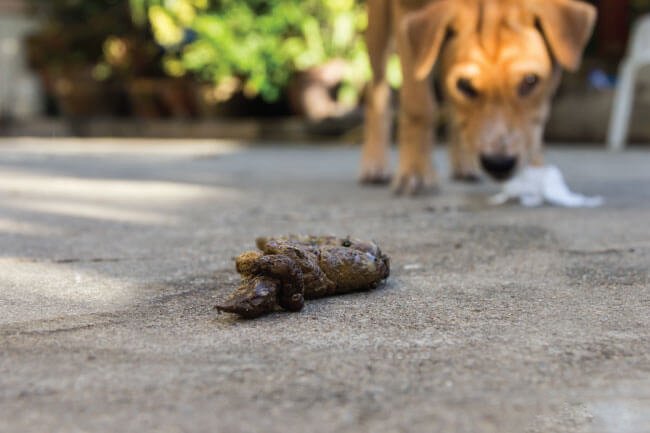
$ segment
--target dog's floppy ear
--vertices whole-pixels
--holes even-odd
[[[437,0],[420,10],[410,13],[404,18],[403,29],[414,66],[414,72],[416,80],[423,80],[428,76],[439,54],[441,47],[454,16],[454,3],[459,0]]]
[[[583,51],[593,31],[597,13],[595,7],[582,1],[566,0],[537,0],[535,4],[535,13],[544,34],[547,40],[553,55],[559,64],[567,70],[574,71],[579,68]]]

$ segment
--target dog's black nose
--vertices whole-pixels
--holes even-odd
[[[499,155],[491,155],[481,154],[480,157],[481,164],[483,168],[490,176],[496,180],[501,181],[509,179],[514,173],[517,162],[517,156]]]

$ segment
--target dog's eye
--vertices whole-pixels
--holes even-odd
[[[478,91],[473,85],[469,79],[464,78],[460,78],[457,82],[457,88],[462,94],[471,99],[476,99],[479,95]]]
[[[536,88],[540,81],[540,77],[536,74],[528,74],[523,78],[518,87],[518,93],[520,97],[525,97],[532,93],[532,91]]]

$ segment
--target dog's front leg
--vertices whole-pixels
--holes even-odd
[[[532,130],[529,140],[531,141],[528,147],[530,150],[526,163],[532,166],[539,167],[544,166],[545,160],[543,151],[544,137],[544,126],[547,120],[548,114],[548,108],[546,108],[543,116],[536,126]]]
[[[465,140],[461,136],[460,127],[456,125],[450,125],[449,144],[449,155],[452,171],[452,178],[459,181],[468,182],[476,182],[480,181],[481,175],[479,164],[479,158],[475,149]]]
[[[391,47],[390,39],[391,31],[391,4],[389,0],[372,0],[367,2],[368,20],[368,26],[365,37],[372,73],[372,79],[367,88],[364,133],[364,141],[362,149],[360,179],[362,183],[383,184],[390,182],[389,161],[389,148],[392,120],[392,112],[390,104],[390,88],[386,76],[386,66]]]
[[[390,107],[390,87],[385,79],[373,80],[369,85],[365,112],[364,141],[362,148],[360,182],[368,184],[385,184],[390,181],[389,162],[389,149],[392,114]]]
[[[435,105],[429,80],[414,80],[406,73],[400,94],[400,106],[398,139],[399,143],[399,164],[397,173],[393,183],[393,188],[396,193],[414,194],[434,189],[437,185],[437,177],[431,162],[431,155],[434,139],[434,115]]]

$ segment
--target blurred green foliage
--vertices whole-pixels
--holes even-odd
[[[370,73],[362,35],[367,20],[363,3],[356,0],[130,0],[134,21],[142,23],[149,22],[156,41],[167,50],[163,62],[165,71],[172,76],[180,76],[191,73],[215,85],[224,99],[235,91],[241,90],[249,97],[259,96],[268,101],[275,101],[280,97],[293,74],[325,63],[331,59],[344,59],[348,65],[346,77],[339,91],[339,97],[350,100],[357,99],[364,82],[369,78]]]
[[[650,0],[630,0],[630,2],[632,6],[635,10],[640,11],[646,12],[650,11]]]

